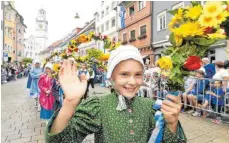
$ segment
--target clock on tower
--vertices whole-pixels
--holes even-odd
[[[46,19],[46,13],[44,9],[42,8],[38,11],[38,15],[36,19],[36,27],[35,36],[37,40],[39,45],[41,45],[38,47],[41,47],[40,51],[45,49],[47,45],[46,45],[48,38],[48,23]]]

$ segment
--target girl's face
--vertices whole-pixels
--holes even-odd
[[[40,66],[39,62],[38,64],[37,62],[35,65],[36,68],[39,68]]]
[[[51,74],[52,72],[53,71],[49,68],[46,68],[45,71],[47,74]]]
[[[130,59],[119,63],[115,68],[112,74],[111,78],[114,82],[115,89],[122,95],[129,99],[133,98],[142,84],[143,84],[143,67],[138,61],[131,59]]]

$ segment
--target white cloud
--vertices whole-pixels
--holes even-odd
[[[86,21],[87,22],[88,22],[94,18],[94,14],[96,10],[100,5],[100,1],[88,0],[63,0],[59,1],[55,0],[56,1],[50,0],[18,0],[16,1],[15,2],[15,7],[18,12],[22,15],[24,19],[24,23],[27,25],[26,36],[27,37],[31,35],[31,34],[35,35],[35,18],[36,20],[38,10],[42,7],[44,8],[47,14],[48,26],[48,45],[49,45],[56,41],[61,39],[74,29],[76,27],[83,27]],[[74,17],[76,13],[77,11],[81,19],[75,19]]]

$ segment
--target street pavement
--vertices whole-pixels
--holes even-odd
[[[35,100],[28,97],[29,93],[25,90],[27,78],[23,78],[13,82],[6,83],[1,86],[1,143],[44,143],[44,130],[46,125],[44,121],[40,120],[40,113],[36,111],[35,104]],[[181,113],[179,119],[183,127],[189,143],[229,143],[229,124],[213,124],[210,119],[204,119],[200,117],[193,117],[184,113]],[[110,92],[109,90],[96,85],[96,92],[100,92],[95,96],[100,96]],[[94,143],[94,135],[89,135],[84,141],[84,143]]]

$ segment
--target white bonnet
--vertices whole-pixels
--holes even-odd
[[[142,65],[143,67],[144,65],[144,64],[140,53],[136,47],[129,45],[122,45],[115,50],[111,52],[110,59],[109,57],[107,68],[108,66],[107,77],[108,78],[110,78],[115,67],[121,62],[129,59],[133,59],[140,62]]]
[[[39,59],[35,59],[34,61],[33,59],[33,64],[39,63],[40,65],[41,63]]]
[[[45,68],[51,68],[49,69],[53,70],[53,65],[51,63],[47,63],[45,66]]]

